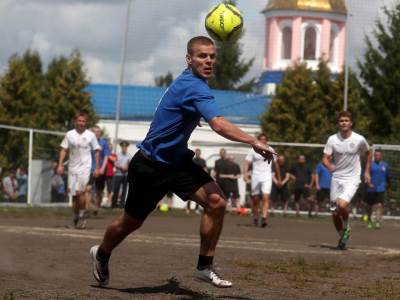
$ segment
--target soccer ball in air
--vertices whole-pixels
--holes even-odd
[[[225,3],[221,3],[212,8],[205,18],[205,26],[208,33],[213,39],[220,41],[234,41],[239,37],[242,32],[243,26],[243,19],[239,10],[233,5]]]

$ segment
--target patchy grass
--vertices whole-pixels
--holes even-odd
[[[395,262],[400,263],[400,255],[388,255],[390,256],[386,256],[381,259],[387,261],[391,262]]]
[[[341,290],[341,293],[347,295],[359,298],[384,299],[400,299],[400,277],[399,276],[395,277],[383,277],[382,279],[378,279],[374,281],[370,281],[356,286],[346,286],[345,289]]]

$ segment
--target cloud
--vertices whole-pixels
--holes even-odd
[[[124,25],[128,0],[0,0],[0,35],[2,39],[2,51],[0,51],[0,72],[4,71],[10,56],[16,52],[21,53],[30,48],[38,50],[45,64],[56,56],[70,54],[73,49],[79,49],[85,61],[89,76],[93,82],[117,83],[119,79],[121,60],[121,50],[124,32]],[[170,70],[176,77],[185,66],[185,46],[188,39],[195,35],[206,34],[203,24],[205,13],[220,0],[132,0],[131,21],[130,20],[125,82],[138,84],[153,85],[155,76],[164,75]],[[248,77],[258,77],[263,70],[265,17],[259,12],[267,5],[267,0],[240,0],[237,5],[243,12],[245,24],[245,35],[241,41],[244,59],[256,58]],[[351,13],[349,54],[352,66],[362,56],[364,49],[364,36],[374,28],[374,21],[381,15],[379,10],[383,4],[390,5],[395,0],[348,0]]]

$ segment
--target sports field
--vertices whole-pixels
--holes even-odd
[[[89,220],[89,228],[85,230],[69,229],[69,209],[9,209],[2,207],[0,213],[0,299],[361,299],[400,299],[400,221],[386,221],[381,230],[368,230],[362,221],[352,221],[353,236],[347,251],[336,251],[337,235],[328,218],[300,218],[275,216],[271,219],[269,228],[253,228],[250,216],[226,215],[225,225],[216,257],[216,270],[234,282],[234,287],[230,289],[217,289],[192,277],[196,263],[198,250],[198,232],[199,216],[194,214],[189,215],[176,211],[164,214],[155,212],[137,233],[131,236],[118,247],[111,258],[111,279],[108,288],[100,288],[96,286],[91,274],[91,262],[88,255],[89,248],[100,241],[106,226],[116,214],[104,211],[100,217]]]

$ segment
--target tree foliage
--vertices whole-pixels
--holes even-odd
[[[173,75],[169,70],[167,74],[163,76],[163,75],[155,77],[154,82],[155,80],[155,85],[159,87],[168,87],[173,81],[174,80]]]
[[[0,124],[29,128],[51,130],[65,131],[73,128],[72,122],[74,114],[79,111],[84,111],[88,113],[92,123],[97,120],[91,103],[90,95],[83,90],[89,84],[86,73],[83,68],[83,63],[78,51],[74,51],[69,57],[62,57],[56,58],[50,63],[47,72],[43,72],[43,65],[39,55],[36,51],[27,50],[22,56],[15,54],[9,59],[7,68],[0,78]],[[0,161],[2,168],[22,166],[27,167],[28,157],[28,132],[0,129],[0,138],[1,148]],[[34,158],[47,159],[54,157],[59,149],[59,138],[42,134],[34,134]]]
[[[392,11],[384,7],[385,23],[377,20],[376,27],[372,35],[375,39],[378,45],[375,45],[370,37],[366,37],[367,50],[366,50],[363,62],[359,62],[360,74],[363,81],[363,95],[368,111],[369,121],[368,128],[371,134],[373,141],[380,143],[394,143],[398,144],[400,141],[400,96],[399,92],[400,88],[400,4],[396,4]]]
[[[336,117],[338,112],[342,110],[343,105],[344,73],[333,76],[325,62],[321,60],[317,71],[313,71],[306,66],[306,64],[299,63],[287,69],[284,75],[282,83],[277,88],[276,93],[273,97],[267,111],[261,117],[261,121],[262,129],[269,137],[271,141],[282,142],[325,143],[329,135],[337,131],[337,126]],[[360,86],[355,75],[350,72],[349,81],[349,110],[353,113],[356,129],[365,134],[365,117],[362,109],[363,105],[360,94]]]

